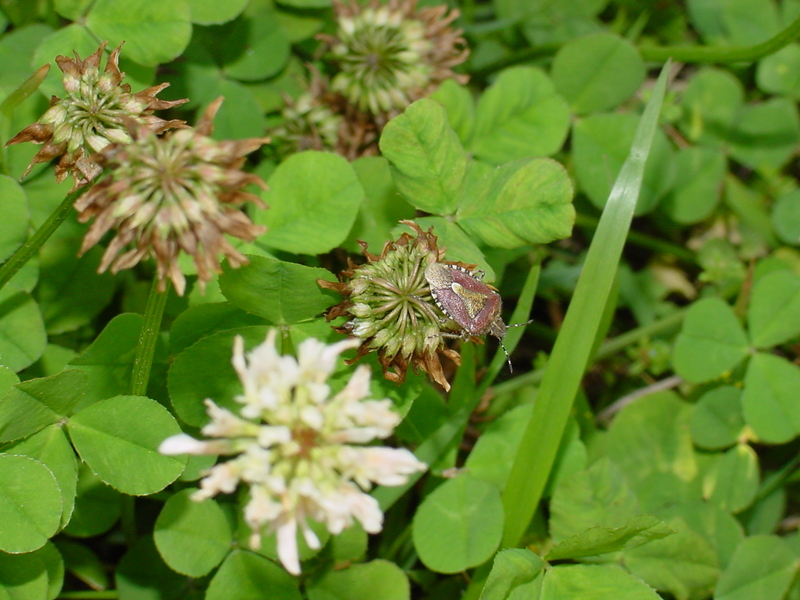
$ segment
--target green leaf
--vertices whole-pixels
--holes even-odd
[[[778,237],[787,244],[796,245],[800,245],[800,190],[795,190],[779,197],[774,204],[772,208],[772,224]]]
[[[782,539],[776,536],[758,535],[744,539],[738,546],[731,562],[721,575],[715,589],[715,600],[779,600],[783,598],[797,571],[797,556]]]
[[[664,209],[674,221],[683,224],[697,223],[710,216],[720,201],[726,167],[726,159],[722,152],[715,149],[697,146],[680,149],[677,154],[676,172],[680,174],[675,188],[665,200],[663,204]]]
[[[86,373],[89,377],[85,396],[81,399],[79,409],[99,400],[130,392],[132,368],[139,336],[144,318],[138,314],[124,313],[115,316],[82,354],[72,360],[69,364]],[[160,339],[157,343],[154,361],[154,374],[161,370],[166,362],[166,351]]]
[[[582,37],[569,42],[560,48],[553,61],[552,75],[557,91],[569,101],[572,109],[576,114],[583,115],[613,109],[632,96],[643,82],[645,75],[645,65],[636,48],[629,41],[609,33],[603,32]]]
[[[754,169],[779,169],[792,157],[800,139],[800,116],[795,102],[787,98],[780,97],[768,100],[760,104],[746,107],[740,113],[730,137],[730,153],[733,158]]]
[[[198,427],[206,423],[208,419],[203,401],[208,397],[220,406],[237,412],[240,407],[232,398],[242,393],[242,386],[231,364],[234,337],[239,334],[245,339],[245,348],[250,349],[265,341],[267,326],[256,326],[229,330],[205,337],[185,350],[176,357],[169,370],[168,381],[169,394],[176,413],[181,420],[190,425]]]
[[[189,307],[179,315],[174,321],[170,330],[170,351],[172,355],[177,355],[202,338],[220,331],[263,324],[263,320],[259,317],[248,313],[228,302],[212,302]],[[220,279],[225,279],[224,274]]]
[[[381,156],[361,157],[351,163],[365,191],[365,199],[360,205],[358,214],[345,246],[354,253],[362,251],[356,240],[365,242],[376,253],[387,240],[388,233],[400,220],[413,218],[415,214],[414,208],[402,197],[395,186],[387,159]]]
[[[213,138],[219,140],[253,138],[255,132],[263,131],[267,125],[257,98],[250,89],[238,82],[227,79],[216,80],[214,87],[206,90],[213,92],[210,96],[209,101],[222,96],[226,99],[222,104],[214,119],[214,125]],[[264,211],[258,210],[257,214]]]
[[[28,232],[28,222],[29,216],[27,198],[21,186],[10,177],[0,174],[0,210],[4,216],[0,224],[0,262],[4,261],[20,246],[26,241]]]
[[[146,535],[139,538],[130,548],[120,561],[114,575],[117,593],[121,599],[158,599],[177,598],[186,593],[187,578],[171,570],[162,560],[155,546],[151,535]]]
[[[778,245],[777,239],[773,230],[769,214],[766,209],[766,195],[756,188],[747,186],[738,178],[727,172],[725,182],[724,197],[725,202],[736,218],[740,220],[744,230],[750,229],[749,236],[754,244],[765,244],[771,246]]]
[[[53,376],[26,381],[18,384],[11,389],[0,402],[0,442],[13,441],[32,434],[47,426],[58,422],[70,414],[83,394],[88,379],[84,373],[76,370],[68,370]]]
[[[48,598],[48,575],[46,566],[39,553],[15,554],[0,553],[0,593],[10,600],[40,600]]]
[[[434,93],[428,96],[445,107],[450,126],[456,133],[462,144],[467,144],[471,137],[475,126],[475,105],[470,91],[467,86],[458,84],[454,79],[446,79]]]
[[[756,76],[758,87],[765,92],[774,94],[785,95],[795,99],[800,99],[800,45],[792,43],[759,61]]]
[[[506,600],[514,590],[532,582],[543,574],[545,565],[541,558],[536,554],[526,549],[511,548],[500,551],[495,557],[492,568],[481,593],[480,600]]]
[[[492,422],[488,426],[482,433],[467,457],[464,466],[472,476],[492,483],[502,489],[506,482],[513,458],[532,410],[532,405],[523,405],[510,410]]]
[[[757,353],[751,358],[745,377],[745,386],[742,399],[745,420],[759,438],[768,443],[786,443],[800,433],[800,405],[797,401],[797,391],[800,387],[800,368],[781,357],[763,353]]]
[[[398,189],[412,205],[421,210],[435,214],[446,215],[452,214],[457,209],[467,166],[467,157],[455,133],[451,128],[444,108],[434,100],[422,99],[412,104],[400,115],[387,124],[381,136],[380,143],[381,152],[390,162],[394,179]]]
[[[223,560],[231,548],[232,532],[225,513],[214,500],[208,499],[198,503],[191,499],[191,494],[196,490],[188,489],[179,492],[169,498],[165,504],[155,524],[154,533],[154,541],[163,559],[175,571],[194,577],[200,577],[207,574]]]
[[[82,544],[73,542],[61,537],[55,544],[63,559],[68,572],[93,589],[100,590],[109,588],[109,582],[105,567],[99,557],[89,548]]]
[[[294,578],[279,566],[262,556],[241,550],[234,550],[225,560],[212,579],[205,596],[206,600],[260,600],[266,598],[273,598],[283,600],[302,600]]]
[[[677,373],[689,382],[698,383],[715,379],[736,366],[748,355],[749,347],[746,335],[732,309],[722,300],[715,298],[706,298],[693,303],[685,317],[682,330],[677,339],[674,350],[673,362]]]
[[[733,513],[737,513],[748,507],[754,500],[759,487],[760,475],[758,459],[752,448],[746,444],[738,444],[719,457],[715,461],[705,473],[703,479],[703,494],[704,498]]]
[[[487,482],[468,476],[461,475],[445,482],[425,498],[415,514],[413,522],[413,541],[421,561],[431,570],[443,573],[455,573],[481,564],[488,560],[497,549],[502,534],[503,510],[498,488]]]
[[[694,443],[703,448],[713,450],[726,448],[736,443],[742,433],[745,423],[742,411],[742,390],[732,386],[722,386],[706,392],[694,406],[691,419],[691,432]]]
[[[244,10],[248,3],[248,0],[230,0],[224,3],[216,0],[189,0],[189,4],[191,12],[191,21],[198,24],[207,25],[224,23],[235,18]]]
[[[86,19],[86,25],[100,40],[108,40],[112,48],[125,40],[124,52],[128,58],[142,65],[153,66],[170,61],[179,56],[188,44],[191,36],[190,10],[188,0],[165,0],[158,2],[147,0],[98,0],[92,7]]]
[[[350,164],[342,156],[314,151],[307,151],[293,155],[279,165],[269,180],[270,190],[262,195],[271,209],[265,211],[259,211],[254,220],[258,223],[268,225],[268,231],[257,240],[269,247],[296,253],[309,254],[318,254],[330,251],[344,241],[355,220],[359,205],[364,197],[364,190]]]
[[[41,560],[44,564],[48,579],[48,587],[46,600],[55,600],[59,596],[64,584],[65,568],[63,559],[59,551],[52,542],[47,542],[44,546],[33,553]]]
[[[61,518],[60,527],[64,527],[69,522],[72,515],[75,503],[77,480],[77,462],[75,454],[64,431],[58,424],[54,424],[23,440],[5,449],[8,454],[23,455],[36,459],[42,463],[54,474],[60,490],[63,508]]]
[[[408,600],[410,596],[410,585],[406,574],[394,563],[380,559],[361,564],[356,564],[342,570],[332,570],[308,587],[308,600]]]
[[[545,575],[539,600],[609,600],[613,599],[636,600],[660,600],[658,594],[639,579],[629,574],[616,565],[563,565],[549,570]]]
[[[602,208],[609,197],[612,186],[629,154],[638,120],[635,114],[627,113],[592,115],[574,124],[572,141],[575,172],[579,185],[596,207]],[[672,187],[675,176],[674,154],[663,132],[657,128],[652,144],[652,160],[648,161],[636,207],[637,216],[651,211]]]
[[[657,515],[669,523],[675,516],[683,519],[690,529],[704,537],[716,551],[721,566],[725,567],[730,561],[735,549],[744,537],[744,532],[742,526],[736,518],[716,505],[697,499],[673,503],[662,508]]]
[[[687,527],[683,519],[675,518],[666,524],[678,533],[623,552],[623,563],[631,573],[656,589],[670,593],[678,599],[685,600],[694,595],[705,596],[710,592],[720,573],[716,552],[705,538]]]
[[[330,306],[336,302],[336,298],[322,290],[316,282],[318,278],[336,282],[335,277],[327,270],[260,256],[249,255],[249,264],[236,269],[226,268],[220,278],[220,286],[223,294],[234,305],[245,311],[259,316],[276,325],[294,324],[317,316]]]
[[[122,492],[131,495],[145,495],[154,493],[164,488],[181,474],[186,464],[186,457],[164,456],[158,452],[159,445],[167,437],[181,433],[180,427],[166,409],[155,401],[139,396],[117,396],[96,403],[82,410],[69,420],[68,429],[72,442],[81,457],[103,481]]]
[[[779,270],[765,275],[758,280],[754,287],[747,313],[749,334],[753,345],[759,349],[769,348],[786,342],[800,335],[800,277],[789,271]]]
[[[116,288],[117,280],[109,273],[97,274],[103,252],[100,247],[93,247],[78,260],[74,260],[80,248],[81,240],[77,238],[61,238],[50,241],[42,248],[40,262],[40,280],[37,290],[37,295],[48,332],[53,335],[75,330],[89,323],[109,303]]]
[[[728,138],[744,101],[744,89],[740,81],[729,71],[713,68],[704,68],[691,78],[683,94],[682,105],[684,118],[680,123],[682,132],[693,142],[714,147],[719,147],[727,144]]]
[[[30,552],[43,546],[51,536],[55,534],[60,524],[63,504],[57,480],[51,470],[43,463],[27,456],[0,454],[0,523],[4,523],[0,530],[0,550],[9,553],[21,553]]]
[[[485,244],[496,247],[512,248],[535,243],[547,243],[570,235],[576,212],[571,203],[573,190],[567,173],[560,164],[552,160],[543,158],[522,160],[504,165],[493,172],[487,196],[480,197],[476,194],[468,194],[456,215],[458,224],[468,232],[480,238]]]
[[[81,463],[78,473],[77,494],[75,501],[75,508],[70,521],[64,531],[74,537],[92,537],[106,532],[114,525],[120,516],[122,500],[121,494],[103,482],[85,463]]]
[[[602,458],[586,469],[577,472],[560,480],[553,491],[550,512],[550,530],[554,541],[559,542],[578,535],[595,526],[601,526],[613,529],[622,527],[640,512],[638,502],[620,468],[606,458]]]
[[[716,44],[750,46],[762,42],[779,32],[779,22],[775,3],[769,0],[689,0],[688,6],[691,22],[699,31],[707,42]]]
[[[276,75],[285,67],[290,54],[290,44],[285,32],[277,16],[277,12],[273,6],[263,3],[253,3],[239,18],[224,26],[213,30],[214,45],[209,47],[218,54],[225,74],[234,79],[245,81],[255,81]]]
[[[692,410],[691,405],[683,401],[674,392],[659,392],[647,396],[629,405],[616,416],[609,429],[603,445],[606,456],[620,467],[632,488],[641,496],[653,485],[649,478],[658,474],[668,474],[674,477],[676,483],[693,481],[698,472],[697,461],[693,450],[689,427]],[[680,492],[676,489],[664,491]],[[645,510],[650,509],[643,503]]]
[[[28,293],[14,290],[12,286],[8,286],[0,291],[0,355],[3,365],[14,371],[19,371],[31,365],[40,358],[46,346],[47,339],[43,321],[38,305]]]
[[[481,96],[475,112],[475,130],[468,149],[477,157],[495,165],[522,158],[552,155],[561,148],[569,130],[570,116],[566,101],[555,92],[555,88],[549,77],[541,69],[524,66],[503,70],[494,82]]]
[[[593,527],[562,541],[548,552],[544,559],[551,562],[556,560],[569,559],[600,555],[637,547],[651,541],[663,538],[674,533],[661,519],[652,515],[644,514],[634,516],[622,527],[615,528],[600,526]]]
[[[516,546],[527,529],[537,507],[556,457],[573,402],[580,385],[595,342],[642,185],[645,166],[656,129],[666,86],[669,62],[662,71],[643,115],[628,158],[623,166],[596,230],[569,308],[548,362],[529,424],[524,434],[502,497],[506,516],[502,543],[507,546]],[[537,465],[532,473],[530,465]]]
[[[72,21],[76,21],[84,12],[89,5],[91,5],[91,0],[54,0],[54,9],[63,17]]]

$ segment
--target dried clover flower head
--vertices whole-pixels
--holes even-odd
[[[339,92],[362,112],[392,116],[401,111],[412,102],[430,93],[445,79],[452,78],[463,80],[452,71],[453,67],[465,61],[469,52],[459,30],[448,26],[460,15],[456,9],[449,11],[446,5],[416,10],[417,0],[390,0],[384,5],[378,0],[370,0],[363,8],[354,0],[333,0],[339,27],[335,37],[323,37],[330,47],[331,58],[337,63],[339,71],[332,81],[332,90]]]
[[[100,167],[88,157],[110,145],[128,143],[132,140],[125,121],[130,120],[148,127],[157,133],[186,126],[181,120],[164,120],[153,115],[153,111],[171,108],[186,103],[188,99],[169,101],[157,99],[156,95],[170,84],[163,83],[132,95],[130,84],[123,84],[124,73],[120,72],[118,62],[121,45],[110,53],[104,70],[100,71],[100,61],[106,46],[104,41],[95,52],[82,61],[76,53],[74,59],[59,55],[55,60],[63,73],[63,84],[67,95],[63,99],[53,96],[50,101],[50,107],[37,122],[25,128],[5,145],[9,145],[28,141],[43,145],[24,172],[24,178],[35,164],[61,157],[55,168],[56,180],[61,183],[70,173],[75,179],[74,189],[84,185],[100,173]]]
[[[192,498],[198,501],[235,490],[240,482],[250,486],[250,498],[244,510],[245,521],[252,531],[250,546],[259,549],[262,532],[276,533],[278,557],[289,573],[300,574],[297,533],[300,528],[310,548],[319,549],[322,544],[307,523],[309,519],[325,524],[330,534],[338,534],[358,520],[366,532],[377,533],[382,529],[383,516],[376,499],[366,493],[373,485],[402,486],[411,474],[427,468],[409,450],[363,444],[388,437],[401,420],[389,400],[370,399],[370,371],[365,365],[357,368],[341,391],[333,395],[327,382],[341,353],[359,343],[349,339],[329,346],[311,337],[299,345],[297,358],[279,355],[275,346],[277,333],[273,328],[264,342],[245,356],[242,337],[235,339],[233,364],[245,391],[234,399],[243,406],[237,415],[207,399],[205,403],[211,420],[201,431],[214,440],[201,441],[182,434],[165,439],[159,449],[162,454],[225,454],[233,457],[210,468]]]
[[[342,122],[342,116],[335,113],[333,109],[324,102],[324,93],[320,78],[312,82],[311,90],[303,94],[294,101],[288,101],[282,112],[282,116],[285,120],[281,125],[270,132],[273,143],[283,155],[309,150],[332,151],[337,148],[340,126]]]
[[[328,321],[344,315],[349,319],[343,326],[334,328],[338,332],[351,335],[362,340],[356,359],[376,350],[386,378],[397,383],[404,381],[409,364],[428,373],[431,378],[449,391],[450,386],[443,372],[439,354],[444,355],[460,365],[460,354],[444,345],[442,333],[453,333],[442,323],[447,321],[433,301],[425,270],[429,264],[442,261],[445,251],[437,247],[437,238],[431,230],[423,231],[414,221],[400,221],[414,230],[416,237],[404,232],[397,241],[385,243],[380,256],[369,253],[362,242],[367,263],[360,266],[351,265],[340,276],[342,281],[334,283],[318,279],[320,287],[332,289],[345,296],[345,300],[330,309],[327,314]]]
[[[112,273],[135,266],[142,258],[154,256],[162,291],[166,278],[171,279],[178,294],[183,295],[186,280],[177,262],[181,249],[194,258],[201,289],[220,269],[219,255],[223,254],[234,268],[246,264],[247,259],[226,240],[225,233],[249,242],[266,231],[265,227],[253,224],[247,216],[235,207],[247,201],[266,207],[260,198],[241,189],[250,183],[267,189],[260,177],[241,171],[246,155],[267,142],[267,138],[253,138],[231,141],[218,141],[209,137],[213,128],[213,119],[222,101],[220,97],[208,107],[195,128],[181,129],[160,137],[153,131],[134,122],[127,121],[132,143],[109,145],[95,155],[95,159],[109,174],[76,201],[80,223],[96,217],[83,241],[81,254],[93,246],[112,228],[117,231],[103,255],[99,271],[110,269]]]

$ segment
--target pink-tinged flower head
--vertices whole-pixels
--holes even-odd
[[[124,77],[118,66],[121,45],[112,51],[107,60],[105,70],[99,68],[106,45],[104,41],[96,51],[82,61],[76,53],[74,59],[63,56],[56,57],[57,65],[63,73],[63,84],[67,94],[63,99],[53,96],[49,108],[37,122],[27,127],[6,143],[8,145],[30,141],[43,146],[35,156],[24,173],[23,178],[35,164],[61,157],[55,168],[55,173],[58,183],[71,174],[75,181],[74,189],[86,184],[100,173],[102,168],[89,157],[112,144],[125,144],[132,141],[126,122],[134,122],[158,133],[171,129],[186,127],[181,120],[165,120],[153,115],[153,111],[171,108],[186,103],[188,99],[169,101],[157,99],[156,95],[170,84],[163,83],[132,95],[130,85],[121,83]]]

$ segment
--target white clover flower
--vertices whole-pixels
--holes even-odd
[[[401,420],[389,400],[368,400],[370,375],[368,367],[358,367],[342,390],[333,396],[327,383],[341,353],[362,343],[357,338],[330,345],[309,338],[299,345],[297,358],[279,355],[275,346],[277,332],[270,329],[265,342],[245,355],[242,337],[235,339],[232,362],[245,391],[234,399],[241,404],[240,417],[206,399],[210,421],[201,431],[213,441],[197,441],[183,433],[163,441],[159,450],[164,454],[193,453],[217,453],[235,456],[208,469],[192,499],[203,500],[222,492],[231,494],[242,482],[250,487],[250,498],[244,510],[244,518],[251,530],[250,544],[255,550],[260,546],[262,533],[276,533],[279,560],[292,575],[301,573],[297,542],[298,528],[311,549],[322,545],[309,526],[308,519],[323,523],[334,536],[358,520],[368,533],[378,533],[384,518],[377,501],[367,493],[373,485],[403,485],[411,474],[427,469],[409,450],[378,446],[357,446],[388,437]]]

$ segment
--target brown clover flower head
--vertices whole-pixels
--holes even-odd
[[[267,142],[267,138],[253,138],[231,141],[218,141],[209,137],[213,128],[213,119],[222,101],[220,97],[209,106],[195,128],[181,129],[160,137],[152,130],[133,121],[127,121],[132,143],[107,145],[94,157],[109,173],[74,203],[82,223],[96,217],[83,241],[81,254],[93,246],[111,229],[116,229],[116,234],[107,247],[99,268],[100,273],[110,268],[112,273],[135,266],[142,258],[154,256],[162,291],[167,277],[172,281],[178,294],[182,295],[185,289],[185,278],[177,262],[181,249],[194,258],[201,290],[220,268],[219,255],[223,255],[234,268],[247,263],[247,259],[226,240],[224,233],[250,242],[265,231],[266,227],[253,224],[247,216],[235,207],[248,201],[265,208],[259,196],[241,190],[246,184],[255,184],[266,190],[266,184],[257,176],[240,170],[245,161],[245,156]]]
[[[28,141],[43,145],[24,172],[24,178],[35,164],[62,157],[54,169],[58,183],[71,174],[75,180],[74,189],[84,185],[100,173],[100,166],[89,157],[110,144],[128,143],[132,139],[124,121],[131,120],[147,127],[158,133],[171,129],[185,127],[185,122],[178,120],[164,120],[153,115],[153,111],[171,108],[186,103],[188,99],[169,101],[157,99],[156,95],[170,84],[163,83],[132,95],[130,84],[123,84],[124,73],[120,72],[118,65],[121,44],[109,54],[104,71],[99,68],[106,45],[104,41],[96,51],[82,61],[76,53],[74,59],[59,55],[55,60],[63,73],[63,82],[66,92],[66,98],[51,97],[49,108],[37,122],[27,127],[6,143],[9,145]]]
[[[367,251],[365,242],[361,244],[368,263],[356,267],[351,261],[348,269],[342,272],[338,284],[318,279],[320,287],[335,290],[346,298],[330,309],[326,316],[329,321],[342,315],[348,318],[343,326],[334,328],[337,332],[363,339],[355,360],[376,350],[386,378],[397,383],[404,381],[409,364],[416,370],[422,370],[448,391],[450,386],[444,375],[439,357],[441,353],[460,365],[460,354],[445,346],[441,333],[451,333],[441,312],[435,304],[425,274],[426,267],[433,262],[442,262],[444,249],[438,247],[437,240],[431,229],[424,231],[413,221],[400,221],[415,232],[415,236],[405,232],[395,241],[386,242],[379,257]]]
[[[460,13],[443,5],[416,10],[417,0],[390,0],[384,5],[378,0],[369,0],[363,7],[354,0],[333,0],[338,23],[337,35],[322,38],[330,48],[330,56],[340,71],[332,80],[332,90],[340,93],[360,111],[380,116],[381,121],[386,121],[400,112],[413,101],[429,94],[444,80],[450,78],[465,81],[464,77],[456,75],[451,69],[466,60],[469,53],[460,30],[449,27]]]

